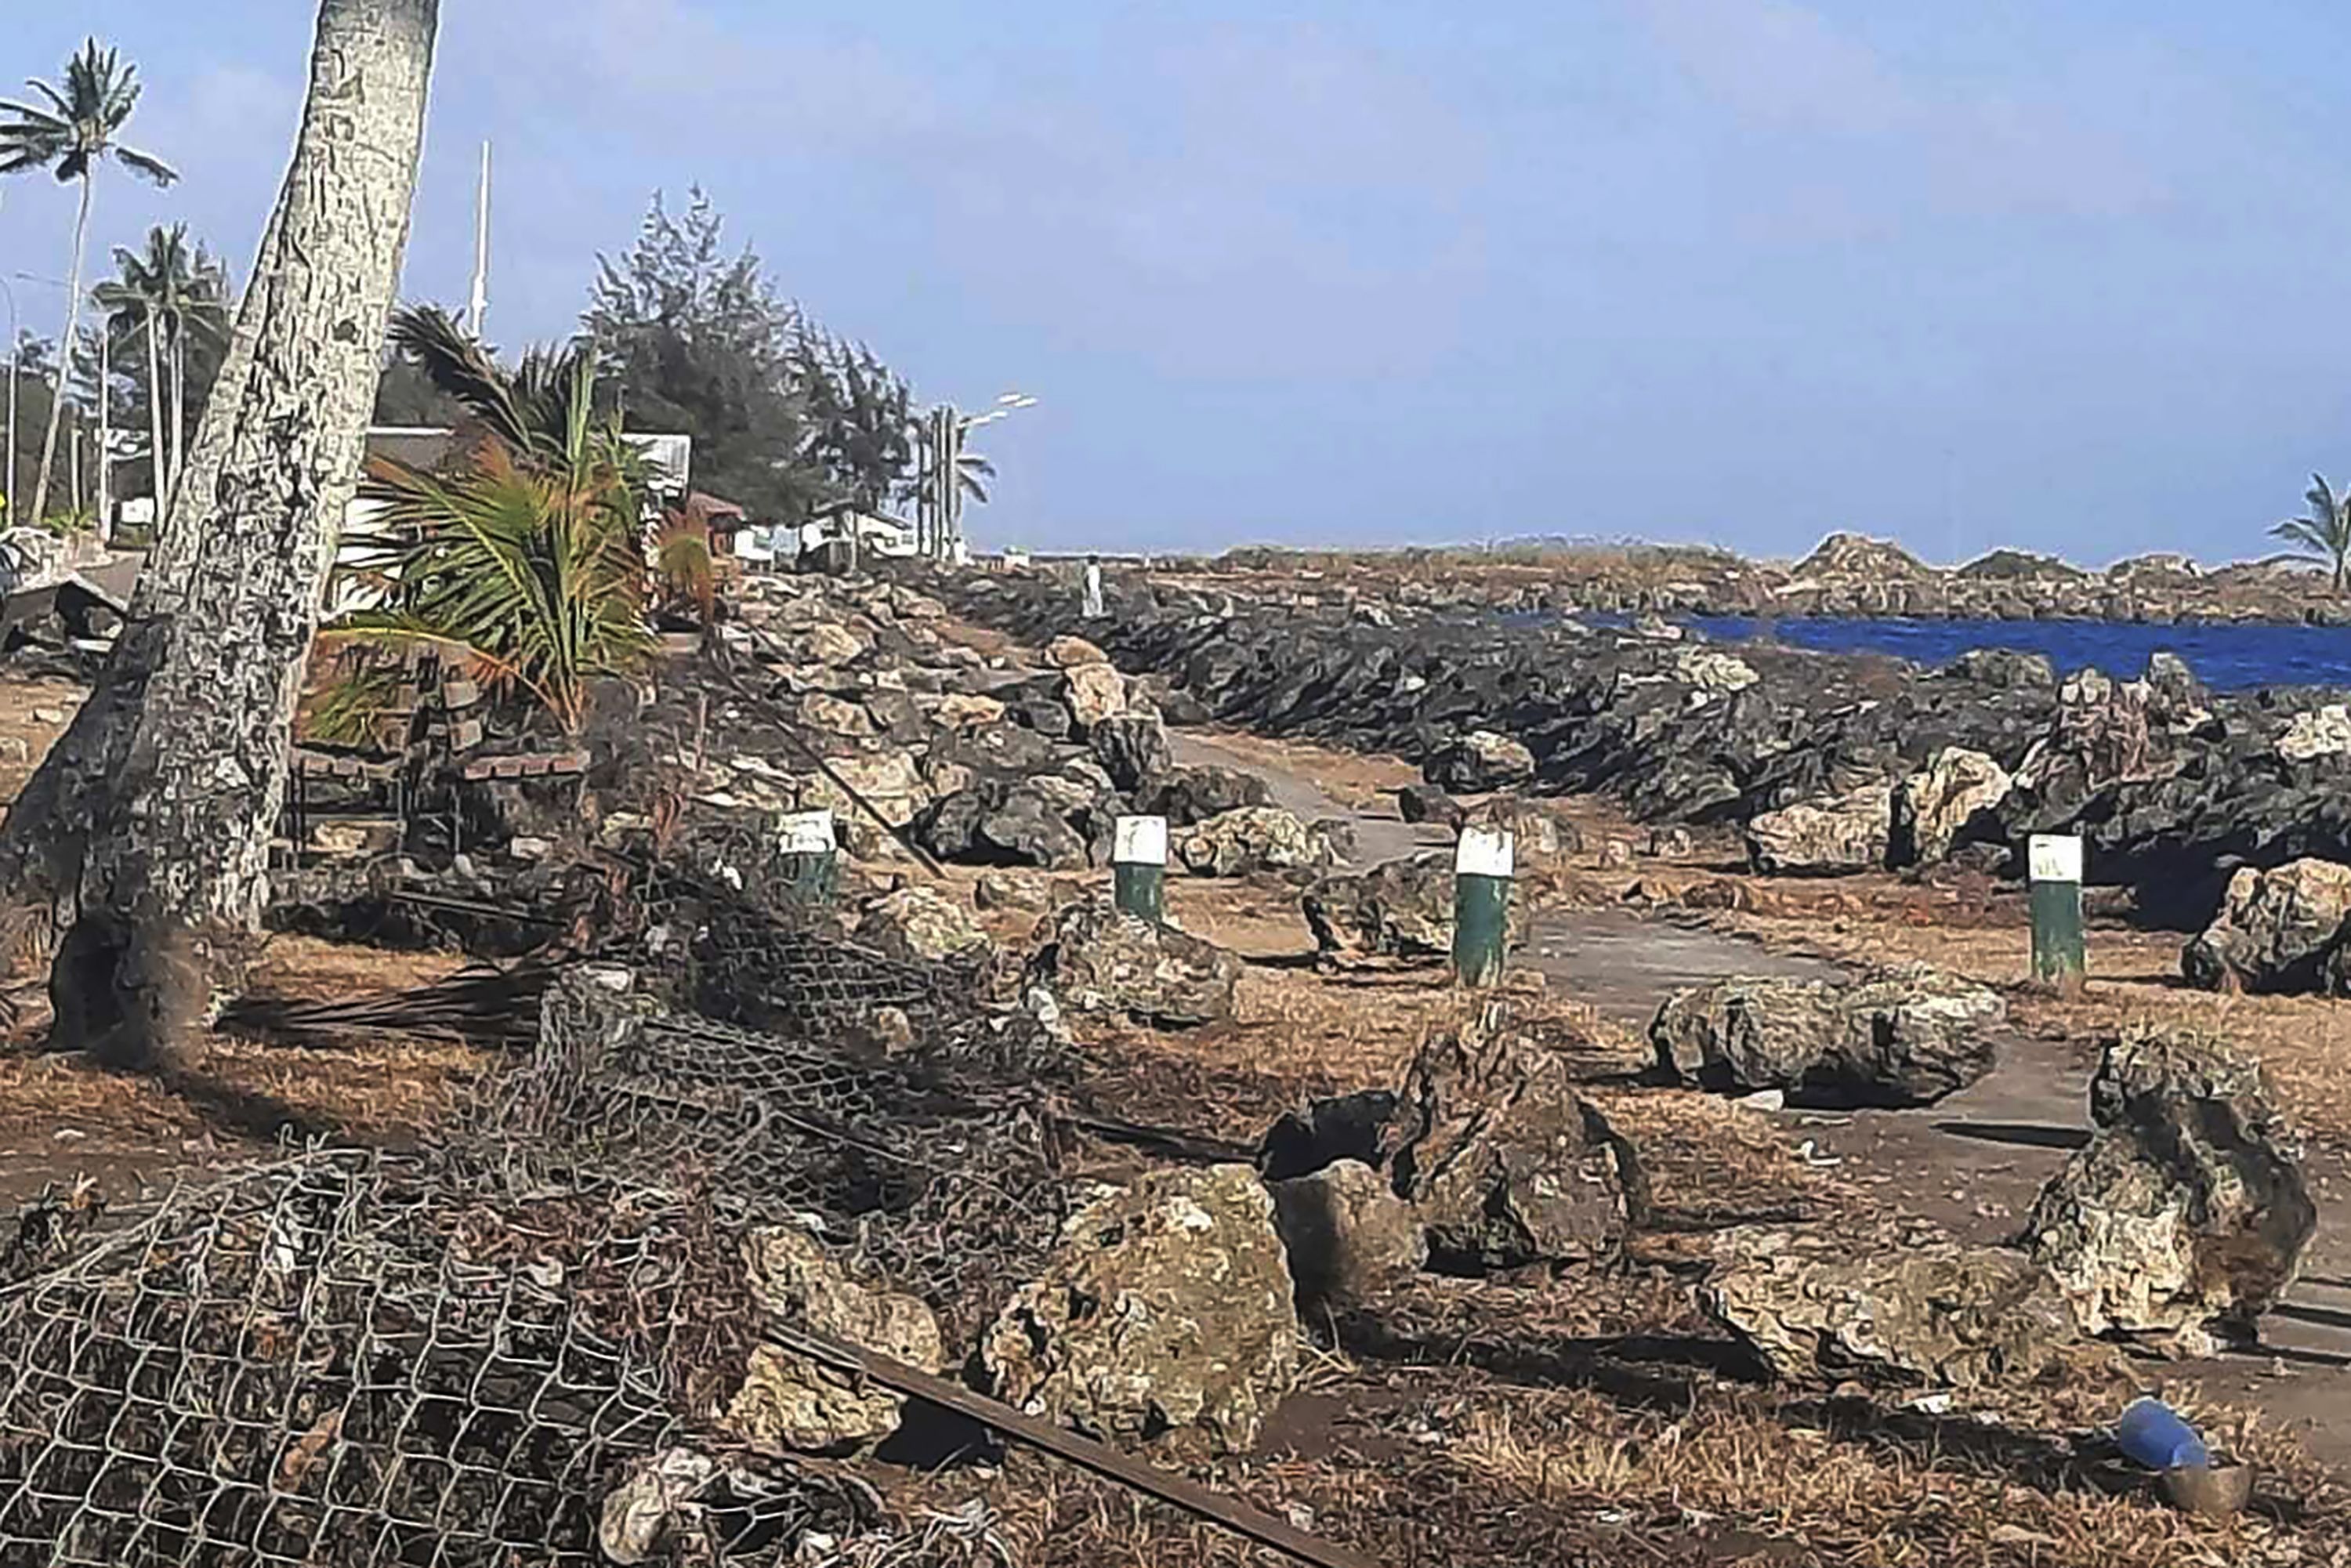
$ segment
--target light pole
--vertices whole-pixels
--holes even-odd
[[[5,296],[8,306],[10,323],[6,416],[5,489],[0,491],[0,499],[8,508],[15,506],[16,495],[16,478],[18,385],[20,378],[21,330],[13,289],[5,278],[0,278],[0,296]],[[5,508],[0,508],[0,521],[13,521]]]
[[[1039,402],[1039,398],[1018,392],[1000,393],[990,409],[978,414],[959,415],[951,405],[944,405],[934,413],[935,481],[932,500],[931,553],[941,560],[951,559],[962,544],[960,462],[965,438],[969,432],[1007,418]]]

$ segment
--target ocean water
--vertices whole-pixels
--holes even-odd
[[[2351,685],[2351,627],[2201,623],[2161,625],[2078,621],[1791,618],[1770,622],[1733,617],[1691,617],[1681,622],[1718,641],[1731,642],[1767,636],[1783,645],[1821,651],[1886,653],[1928,665],[1941,665],[1970,648],[2002,648],[2045,654],[2062,674],[2091,666],[2119,679],[2144,673],[2150,654],[2160,650],[2179,654],[2209,687],[2220,692],[2284,685]]]

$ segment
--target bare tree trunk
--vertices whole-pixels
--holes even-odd
[[[155,529],[159,531],[169,496],[169,484],[163,433],[163,406],[156,316],[152,304],[144,308],[150,410],[151,461]]]
[[[224,368],[181,473],[120,639],[91,697],[23,794],[0,834],[0,884],[40,899],[62,936],[52,969],[53,1042],[128,1066],[155,1066],[200,1019],[222,948],[257,926],[267,898],[268,855],[288,773],[290,729],[342,513],[353,496],[413,195],[438,0],[320,0],[308,98],[291,168],[265,238]]]
[[[60,345],[56,390],[46,431],[34,496],[35,506],[28,520],[37,524],[47,513],[57,446],[77,336],[87,240],[93,190],[92,171],[85,167],[79,181],[78,208],[68,283],[68,315]]]
[[[172,340],[171,376],[171,447],[170,477],[175,483],[183,463],[183,444],[186,423],[184,398],[185,389],[185,354],[186,323],[183,318],[174,323]]]

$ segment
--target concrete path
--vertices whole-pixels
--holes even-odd
[[[1794,1110],[1775,1113],[1792,1147],[1811,1141],[1817,1157],[1846,1162],[1845,1174],[1875,1187],[1891,1208],[1928,1217],[1964,1240],[1994,1246],[2013,1239],[2041,1186],[2090,1135],[2086,1091],[2097,1053],[2087,1042],[2004,1040],[1998,1068],[1983,1081],[1928,1108],[1828,1114]],[[2321,1197],[2321,1228],[2299,1285],[2264,1322],[2262,1349],[2200,1364],[2146,1363],[2145,1381],[2263,1409],[2273,1420],[2296,1426],[2322,1459],[2351,1470],[2351,1166],[2334,1155],[2316,1156],[2309,1171]],[[1674,991],[1740,975],[1835,979],[1843,971],[1823,960],[1779,955],[1736,936],[1621,910],[1551,911],[1531,922],[1522,961],[1539,966],[1557,993],[1584,998],[1613,1020],[1641,1028]],[[1356,863],[1366,865],[1449,842],[1449,834],[1348,809],[1304,778],[1217,746],[1212,737],[1177,732],[1173,737],[1176,760],[1238,768],[1264,779],[1278,803],[1306,819],[1344,818],[1357,833]]]

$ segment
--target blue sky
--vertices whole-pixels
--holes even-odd
[[[1038,545],[1164,548],[1270,540],[1392,543],[1552,534],[1717,541],[1762,554],[1799,553],[1833,528],[1889,534],[1941,560],[2010,543],[2100,560],[2145,549],[2260,554],[2315,466],[2351,472],[2351,183],[2344,156],[2351,16],[2323,3],[1749,0],[448,0],[405,296],[463,301],[478,141],[495,140],[499,167],[491,337],[508,345],[570,329],[600,251],[625,247],[651,191],[703,183],[789,293],[906,371],[924,393],[974,404],[1016,386],[1041,402],[987,434],[1005,476],[975,533]],[[133,138],[183,165],[185,183],[162,196],[117,177],[100,193],[99,248],[180,218],[244,265],[289,148],[314,7],[308,0],[20,0],[0,47],[0,78],[54,74],[85,31],[121,45],[150,82]],[[57,192],[17,180],[0,204],[0,269],[61,273],[69,207]],[[27,317],[54,317],[55,291],[16,284]]]

